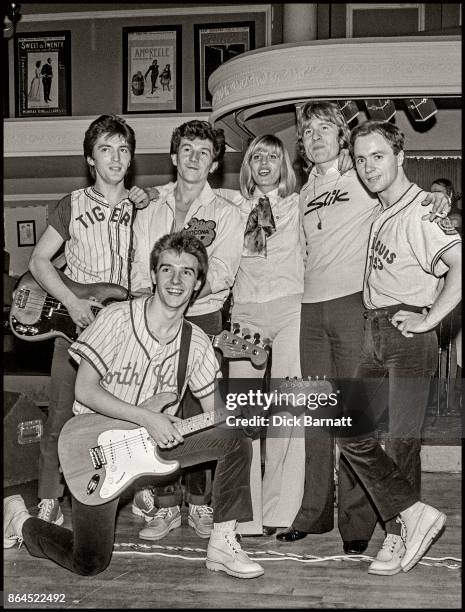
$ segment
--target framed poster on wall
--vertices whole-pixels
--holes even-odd
[[[36,242],[36,229],[35,220],[22,220],[17,222],[17,247],[31,246],[35,246]]]
[[[15,108],[17,117],[52,116],[66,116],[71,115],[71,38],[70,31],[48,32],[16,34],[14,43],[15,53]]]
[[[182,86],[181,61],[182,57],[181,44],[182,28],[180,24],[175,26],[163,26],[123,28],[123,113],[182,112]]]
[[[195,112],[207,111],[211,110],[211,95],[208,89],[208,77],[223,63],[245,52],[255,48],[255,21],[244,21],[243,22],[223,23],[195,24],[194,29],[195,73]]]

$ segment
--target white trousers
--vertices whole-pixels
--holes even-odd
[[[270,437],[266,438],[265,470],[262,482],[260,456],[260,440],[253,441],[253,454],[251,470],[251,489],[254,512],[254,520],[248,523],[239,524],[238,529],[243,534],[261,533],[263,525],[275,527],[288,527],[299,510],[303,494],[305,470],[305,444],[303,432],[295,427],[283,427],[279,437]],[[232,311],[231,321],[240,325],[242,333],[247,328],[253,337],[254,332],[260,333],[262,340],[267,339],[272,345],[272,356],[271,379],[278,379],[286,377],[301,377],[299,347],[301,300],[301,294],[285,297],[259,304],[235,304]],[[229,364],[229,378],[252,378],[263,377],[265,370],[256,368],[252,363],[244,360],[231,360]]]

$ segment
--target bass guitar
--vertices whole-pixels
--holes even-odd
[[[61,431],[58,442],[58,451],[61,467],[68,486],[74,497],[83,504],[94,506],[103,504],[116,498],[131,484],[139,478],[149,476],[155,480],[176,474],[180,467],[178,461],[168,461],[159,455],[157,446],[144,427],[125,421],[111,418],[95,413],[77,415],[67,421]],[[203,413],[175,423],[175,426],[183,437],[224,422],[232,412],[223,406],[214,411]],[[304,394],[320,393],[333,387],[325,380],[305,380]],[[166,407],[173,404],[177,399],[175,393],[160,393],[155,398],[154,411],[160,412]],[[295,386],[288,386],[285,381],[282,388],[286,393],[286,404],[291,389],[295,390]]]
[[[74,341],[78,335],[78,329],[63,304],[41,288],[30,272],[26,272],[20,279],[15,293],[9,316],[9,322],[12,333],[21,339],[29,341],[40,341],[59,336],[63,337],[70,341]],[[128,291],[123,287],[113,283],[100,283],[84,284],[73,281],[65,275],[62,270],[56,270],[64,284],[78,297],[82,299],[93,299],[105,305],[114,301],[120,301],[128,299]],[[96,315],[101,308],[97,305],[90,310]]]

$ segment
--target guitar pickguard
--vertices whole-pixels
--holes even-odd
[[[98,444],[101,451],[100,455],[104,457],[104,464],[105,474],[99,493],[100,497],[105,500],[116,497],[131,481],[141,476],[148,475],[164,476],[174,473],[180,468],[177,461],[165,461],[158,456],[156,448],[145,428],[141,428],[126,430],[107,430],[98,435]]]

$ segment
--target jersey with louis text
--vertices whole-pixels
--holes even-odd
[[[337,167],[337,158],[325,174],[319,174],[314,166],[300,193],[300,205],[306,241],[307,254],[305,267],[303,303],[321,302],[343,297],[362,291],[363,279],[370,227],[379,206],[379,200],[365,189],[353,169],[341,175]]]
[[[421,307],[428,307],[433,304],[441,288],[440,278],[449,270],[441,257],[448,249],[461,242],[460,236],[447,217],[436,223],[430,222],[428,218],[431,207],[422,206],[426,193],[415,184],[411,184],[398,201],[386,209],[381,209],[372,226],[365,272],[363,298],[367,308],[379,308],[392,305],[405,304]]]
[[[65,242],[66,274],[74,281],[82,283],[109,282],[128,287],[128,266],[133,205],[128,199],[124,199],[114,206],[110,206],[104,197],[93,187],[75,190],[61,200],[49,216],[49,224],[58,232]]]
[[[70,355],[79,363],[83,359],[87,360],[100,375],[100,385],[111,394],[124,401],[137,406],[155,394],[166,392],[178,393],[177,378],[181,339],[181,323],[174,338],[167,342],[157,339],[151,332],[147,323],[147,310],[151,297],[142,297],[130,301],[111,304],[104,309],[69,348]],[[192,322],[192,331],[184,384],[180,398],[188,385],[194,396],[200,399],[212,393],[214,389],[214,383],[218,375],[218,365],[211,342],[206,334]],[[92,411],[76,400],[73,409],[76,414]],[[178,403],[164,411],[172,414],[176,412]]]

